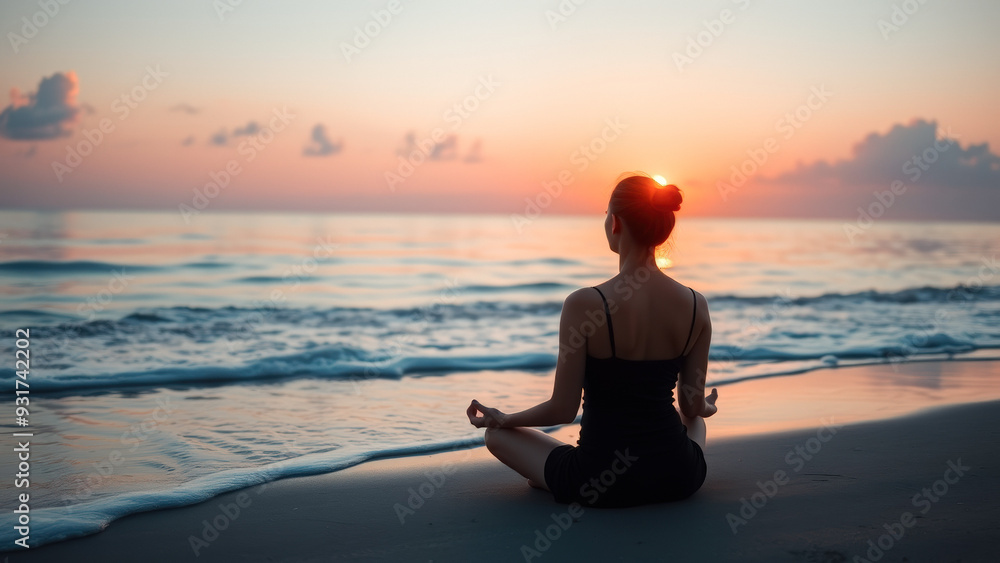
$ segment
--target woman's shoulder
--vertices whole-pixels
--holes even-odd
[[[577,289],[570,293],[564,300],[564,306],[577,307],[589,307],[602,301],[599,286],[591,286]]]
[[[695,289],[667,276],[670,284],[662,290],[672,293],[672,304],[668,307],[672,310],[690,310],[691,307],[692,295],[694,299],[694,314],[696,318],[696,323],[710,322],[709,310],[709,306],[707,298]]]
[[[695,304],[693,325],[692,330],[700,332],[705,329],[711,330],[711,317],[709,311],[709,306],[708,301],[705,296],[695,290],[691,289],[695,299]]]
[[[693,295],[697,302],[699,308],[707,307],[707,299],[699,292],[695,289],[680,282],[668,276],[666,277],[672,284],[674,290],[685,298],[689,299],[689,296]]]
[[[586,287],[575,290],[568,295],[564,300],[561,312],[563,322],[577,323],[582,322],[586,319],[588,314],[593,315],[595,311],[603,311],[604,306],[599,293],[592,287]]]
[[[706,297],[696,290],[690,288],[694,295],[699,311],[708,311],[708,301]]]

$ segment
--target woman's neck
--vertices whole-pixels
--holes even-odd
[[[619,253],[619,271],[621,274],[634,275],[638,270],[643,269],[651,272],[658,269],[655,259],[654,248],[644,248],[634,247],[630,249]]]

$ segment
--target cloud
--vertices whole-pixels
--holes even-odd
[[[259,125],[254,121],[249,121],[246,126],[241,128],[239,127],[234,128],[233,132],[233,136],[247,136],[255,134],[260,131]]]
[[[801,164],[793,170],[769,180],[773,182],[811,185],[864,186],[889,184],[896,180],[915,182],[940,188],[1000,188],[1000,156],[991,152],[987,143],[962,147],[957,135],[949,129],[940,132],[936,121],[914,120],[908,125],[895,125],[885,135],[874,131],[853,147],[851,158],[831,163],[819,161],[806,165]]]
[[[233,128],[232,132],[228,133],[226,129],[222,128],[217,132],[209,137],[209,144],[217,146],[227,146],[230,136],[236,137],[254,135],[260,131],[260,127],[256,121],[250,120],[245,126]]]
[[[11,91],[11,104],[0,113],[0,136],[14,140],[32,140],[53,139],[71,135],[77,118],[81,110],[76,101],[78,90],[78,81],[75,72],[71,71],[65,73],[57,73],[41,80],[37,93],[22,94],[15,87]]]
[[[434,141],[430,136],[418,140],[415,132],[411,131],[405,135],[403,146],[397,152],[398,156],[409,157],[414,151],[424,153],[428,160],[437,161],[455,160],[457,154],[458,139],[456,134],[451,134],[439,141]]]
[[[476,139],[473,144],[466,156],[464,157],[463,161],[467,163],[478,163],[482,161],[481,150],[482,143],[481,139]]]
[[[415,131],[408,131],[404,137],[404,142],[402,147],[397,150],[397,155],[407,157],[413,150],[419,150],[417,143]]]
[[[339,153],[343,147],[342,141],[333,144],[328,137],[325,128],[322,124],[316,124],[312,130],[310,143],[303,151],[303,156],[327,156]]]
[[[168,111],[173,112],[182,112],[191,115],[198,114],[201,110],[185,102],[182,102],[170,107]]]
[[[218,132],[208,138],[208,144],[223,147],[229,144],[229,138],[231,134],[234,137],[245,137],[249,135],[256,135],[260,130],[260,125],[257,125],[257,122],[252,120],[242,127],[234,127],[232,133],[227,133],[225,127],[221,128]]]
[[[451,160],[456,157],[457,147],[457,135],[451,134],[444,139],[433,146],[431,153],[429,156],[430,160]]]
[[[220,146],[225,146],[228,141],[228,135],[223,127],[216,133],[211,136],[209,140],[209,144]]]

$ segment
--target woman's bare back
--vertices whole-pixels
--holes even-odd
[[[658,271],[653,271],[644,276],[640,274],[626,278],[620,275],[596,286],[606,296],[611,314],[615,340],[616,354],[620,358],[634,360],[659,360],[676,358],[689,351],[698,334],[699,325],[696,319],[688,350],[682,349],[692,330],[692,313],[695,307],[690,289]],[[612,355],[607,326],[604,322],[592,337],[588,338],[587,354],[596,357],[608,357]],[[592,306],[603,311],[603,304],[598,293],[593,291]]]

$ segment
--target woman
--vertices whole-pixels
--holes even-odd
[[[693,494],[703,484],[707,470],[703,453],[707,434],[704,419],[716,413],[716,389],[706,399],[704,386],[711,336],[711,324],[705,298],[662,273],[655,263],[655,249],[669,238],[683,197],[675,185],[662,187],[646,175],[632,175],[618,182],[611,196],[604,226],[610,249],[619,255],[619,274],[595,287],[576,290],[565,299],[560,321],[558,361],[552,398],[522,412],[507,414],[473,400],[466,412],[472,425],[486,428],[485,443],[492,454],[526,478],[530,485],[551,491],[559,502],[611,507],[681,499]],[[527,427],[557,425],[574,421],[580,405],[582,391],[584,407],[578,446],[567,445],[542,432]],[[675,384],[680,414],[673,405]]]

